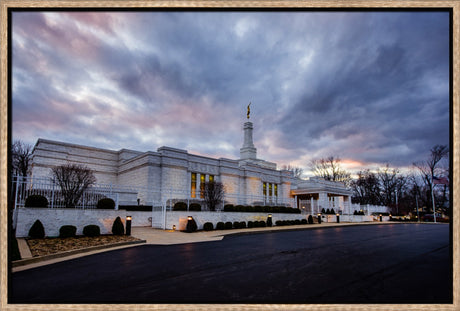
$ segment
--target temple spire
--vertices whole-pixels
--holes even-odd
[[[250,117],[250,109],[251,101],[247,107],[247,119],[251,118]]]

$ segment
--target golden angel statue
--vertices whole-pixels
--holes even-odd
[[[250,109],[251,101],[247,107],[247,119],[251,118],[250,117]]]

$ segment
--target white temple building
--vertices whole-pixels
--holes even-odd
[[[93,170],[98,186],[109,185],[116,195],[117,203],[127,205],[142,204],[153,205],[168,201],[186,200],[189,202],[202,199],[203,195],[200,191],[200,184],[211,180],[223,183],[225,191],[224,204],[289,206],[303,209],[308,213],[315,213],[324,208],[333,208],[337,212],[348,212],[350,208],[351,192],[342,183],[330,182],[317,178],[306,180],[295,178],[289,170],[278,170],[276,164],[257,158],[257,151],[253,142],[253,123],[248,121],[243,126],[244,137],[239,159],[213,158],[188,153],[188,151],[164,146],[159,148],[156,152],[150,151],[145,152],[123,149],[117,151],[48,140],[39,138],[34,148],[31,167],[31,178],[50,178],[52,167],[68,163],[82,164]]]

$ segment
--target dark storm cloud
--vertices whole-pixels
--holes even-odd
[[[26,140],[41,137],[116,149],[155,150],[163,144],[207,155],[237,158],[242,142],[242,124],[245,120],[246,105],[252,101],[251,121],[255,123],[254,140],[260,157],[281,164],[308,165],[308,161],[316,157],[334,155],[366,165],[390,162],[394,165],[408,166],[436,144],[447,144],[449,135],[448,119],[449,39],[448,14],[432,12],[363,12],[359,13],[345,12],[124,12],[114,13],[92,12],[73,12],[29,13],[13,13],[13,135]]]

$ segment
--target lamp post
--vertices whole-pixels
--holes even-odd
[[[336,219],[337,223],[340,223],[340,215],[338,212],[336,215]]]
[[[131,216],[127,216],[126,219],[126,235],[129,235],[127,236],[131,235],[131,224],[132,218]]]
[[[381,223],[382,221],[382,214],[379,214],[379,217]]]
[[[267,218],[267,227],[272,227],[273,223],[272,222],[272,214],[269,214]]]
[[[321,213],[316,214],[318,215],[318,224],[321,224]]]

